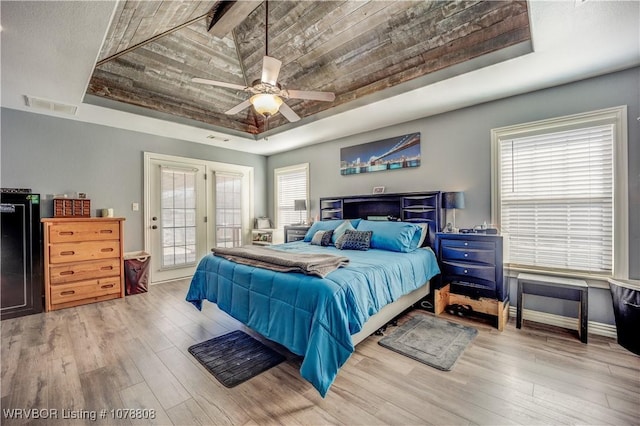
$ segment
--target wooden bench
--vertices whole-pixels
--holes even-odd
[[[540,275],[527,273],[520,273],[517,278],[517,306],[516,327],[520,330],[522,323],[523,301],[523,294],[531,294],[577,301],[580,303],[578,315],[578,320],[579,324],[578,331],[580,338],[583,343],[587,343],[588,327],[588,285],[584,280]],[[554,296],[549,296],[549,288],[556,289]]]

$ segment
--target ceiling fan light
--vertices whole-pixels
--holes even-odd
[[[256,94],[250,98],[250,101],[256,111],[260,114],[266,117],[272,116],[278,112],[281,105],[282,105],[283,101],[280,97],[270,94]]]

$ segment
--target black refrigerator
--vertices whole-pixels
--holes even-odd
[[[43,306],[42,234],[40,219],[40,196],[24,190],[2,189],[0,193],[0,225],[1,229],[0,250],[0,316],[2,320],[10,318],[42,312]]]

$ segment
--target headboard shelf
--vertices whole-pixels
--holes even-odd
[[[367,195],[358,195],[339,197],[320,197],[320,220],[351,219],[362,218],[360,219],[387,217],[413,223],[428,223],[430,231],[430,239],[435,238],[435,233],[442,229],[442,222],[441,191],[401,193]]]

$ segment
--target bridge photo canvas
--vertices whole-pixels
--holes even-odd
[[[420,132],[409,134],[381,140],[353,146],[341,148],[341,161],[340,170],[342,175],[349,175],[366,173],[378,171],[401,169],[419,166],[421,161]]]

